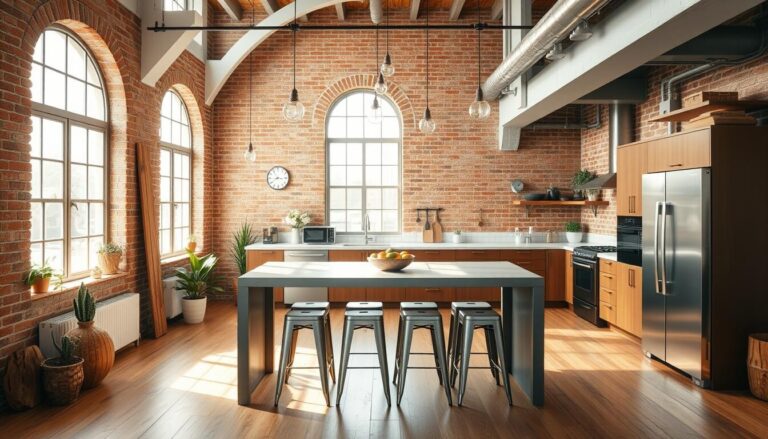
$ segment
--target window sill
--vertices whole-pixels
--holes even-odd
[[[184,254],[173,255],[165,257],[160,260],[161,265],[164,265],[178,262],[184,260],[188,260],[189,257],[187,253],[182,253]],[[199,257],[203,255],[203,252],[197,251],[196,250],[195,255]]]
[[[46,293],[39,294],[31,293],[31,299],[35,301],[57,296],[77,290],[82,282],[88,287],[95,286],[118,279],[126,278],[129,274],[126,272],[119,272],[112,275],[102,275],[102,277],[98,279],[88,277],[70,281],[63,283],[60,288],[56,288]]]

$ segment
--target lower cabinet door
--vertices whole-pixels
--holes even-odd
[[[455,300],[455,289],[450,287],[446,288],[434,287],[436,288],[406,288],[405,301],[421,301],[444,302],[450,302]]]
[[[365,288],[329,288],[328,290],[329,302],[341,302],[360,301],[364,301],[368,300],[366,290]]]
[[[405,300],[406,292],[404,288],[368,288],[366,291],[366,300],[369,301],[392,302],[400,302]]]
[[[501,288],[497,287],[480,287],[470,288],[460,287],[455,289],[455,301],[476,301],[499,302],[501,301]]]

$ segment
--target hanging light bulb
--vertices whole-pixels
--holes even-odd
[[[255,162],[256,160],[256,153],[254,149],[252,140],[253,132],[252,118],[253,108],[253,63],[252,56],[250,53],[248,58],[249,68],[249,142],[247,150],[243,154],[243,156],[246,161]],[[255,18],[254,21],[255,24]]]
[[[388,87],[385,81],[383,73],[379,72],[378,78],[376,84],[374,88],[377,94],[383,95],[387,93]]]
[[[569,39],[572,41],[584,41],[592,37],[593,34],[587,21],[582,19],[579,23],[570,34]]]
[[[382,109],[379,102],[377,94],[374,97],[372,104],[369,109],[368,114],[368,122],[375,124],[380,124],[382,120]]]
[[[389,0],[387,0],[386,5],[386,22],[387,28],[385,36],[386,40],[386,54],[383,62],[380,67],[380,72],[386,77],[390,77],[395,74],[395,69],[392,64],[391,57],[389,51],[388,39],[389,29],[389,19],[388,21],[389,13]]]
[[[419,130],[424,134],[432,134],[436,129],[436,122],[432,119],[431,114],[429,107],[427,107],[424,112],[424,116],[419,122]]]
[[[287,121],[296,122],[301,120],[305,112],[303,104],[299,101],[298,92],[296,88],[296,34],[298,30],[298,26],[296,22],[297,8],[296,4],[298,0],[294,0],[294,21],[292,26],[293,50],[293,87],[289,101],[283,107],[283,116]]]
[[[248,149],[243,153],[243,157],[247,160],[251,162],[255,162],[257,157],[256,158],[256,153],[253,147],[253,146],[252,142],[249,142]]]
[[[476,97],[473,103],[469,107],[469,114],[471,118],[481,120],[489,117],[491,110],[489,103],[484,100],[484,96],[482,88],[480,84],[481,76],[481,38],[482,26],[480,23],[480,1],[478,0],[477,3],[477,14],[478,24],[476,28],[477,32],[477,78],[478,84],[476,92]]]
[[[547,60],[554,61],[559,60],[565,57],[565,53],[564,53],[562,48],[562,44],[558,42],[559,43],[555,43],[548,53],[547,53],[545,57]]]

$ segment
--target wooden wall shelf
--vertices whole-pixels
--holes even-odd
[[[528,216],[532,207],[556,207],[579,206],[589,206],[596,217],[598,206],[606,206],[610,203],[604,200],[590,201],[585,200],[579,201],[569,201],[547,200],[529,201],[531,200],[514,200],[512,205],[525,207],[526,211],[526,218]]]

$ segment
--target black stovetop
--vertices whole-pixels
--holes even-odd
[[[613,246],[579,246],[581,247],[576,247],[573,251],[574,256],[577,256],[585,259],[589,259],[596,260],[598,253],[602,253],[617,252],[617,247]]]

